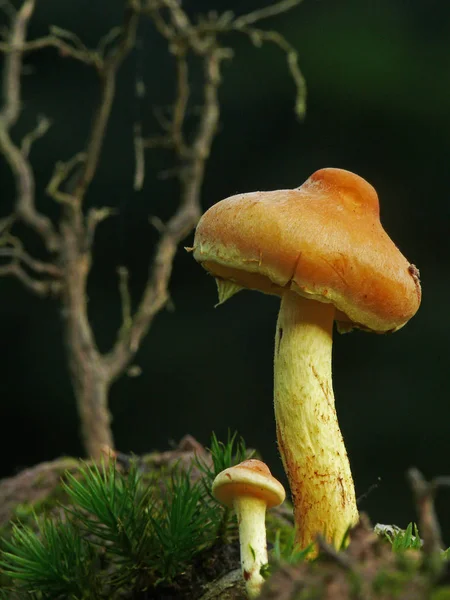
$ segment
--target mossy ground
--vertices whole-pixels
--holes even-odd
[[[370,599],[411,599],[450,600],[450,570],[444,557],[431,557],[422,550],[404,549],[395,553],[389,541],[376,535],[365,517],[350,533],[350,542],[345,551],[337,552],[322,543],[319,558],[313,561],[298,560],[292,546],[293,521],[291,508],[287,505],[269,512],[267,520],[268,541],[272,556],[268,579],[261,594],[261,600]],[[239,547],[235,521],[223,516],[222,524],[192,556],[188,562],[180,563],[179,569],[168,579],[156,577],[150,568],[138,580],[130,578],[130,584],[93,593],[87,591],[83,598],[174,600],[184,598],[188,600],[231,600],[245,597],[239,566]],[[68,471],[77,477],[85,463],[65,458],[29,470],[0,483],[0,525],[3,537],[9,539],[11,532],[11,523],[18,522],[35,527],[34,514],[59,515],[69,500],[64,483]],[[170,479],[175,470],[189,472],[191,481],[201,483],[206,474],[198,465],[198,456],[207,465],[213,462],[210,455],[193,438],[186,438],[176,450],[136,458],[145,486],[153,486],[161,499],[170,488]],[[3,575],[0,581],[0,598],[4,589],[3,597],[12,600],[27,598],[38,600],[55,597],[43,594],[30,595]],[[103,559],[98,561],[98,567],[114,577],[114,562],[108,563]],[[118,466],[124,471],[128,469],[125,458]]]

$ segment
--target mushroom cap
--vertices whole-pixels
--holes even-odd
[[[247,496],[248,497],[255,497],[264,500],[269,508],[279,505],[285,500],[285,491],[283,486],[277,479],[273,477],[269,469],[265,463],[256,459],[248,459],[235,466],[226,469],[217,475],[213,483],[212,492],[215,498],[225,505],[231,508],[235,498]]]
[[[377,332],[395,331],[403,326],[417,311],[421,300],[421,290],[418,271],[401,253],[386,233],[380,223],[378,197],[374,188],[360,176],[342,169],[324,168],[315,173],[298,189],[238,194],[215,204],[203,215],[197,226],[193,249],[195,258],[205,269],[219,280],[231,281],[236,285],[280,296],[287,289],[309,298],[334,305],[337,310],[336,319],[346,330],[356,327]]]

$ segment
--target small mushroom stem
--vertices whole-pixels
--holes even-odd
[[[289,480],[294,507],[294,514],[297,531],[296,540],[300,547],[304,548],[314,541],[317,534],[322,534],[327,541],[339,547],[349,526],[356,524],[358,517],[353,480],[335,409],[331,371],[332,335],[335,310],[333,305],[307,299],[287,290],[282,298],[276,331],[274,369],[274,400],[278,442],[285,470]]]
[[[248,496],[236,497],[233,504],[237,516],[239,529],[241,564],[242,574],[245,581],[246,590],[249,598],[256,598],[260,593],[264,580],[260,572],[262,566],[268,563],[265,522],[266,506],[266,502],[260,498]]]

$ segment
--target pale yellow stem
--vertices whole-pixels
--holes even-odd
[[[260,572],[262,566],[268,563],[265,522],[266,506],[266,502],[259,498],[251,496],[241,496],[234,499],[234,508],[237,515],[239,529],[241,564],[241,568],[248,597],[252,599],[259,596],[264,580]]]
[[[302,549],[312,542],[317,534],[323,534],[328,541],[339,547],[349,526],[355,524],[358,519],[354,488],[350,467],[336,413],[332,386],[331,365],[333,321],[335,310],[332,305],[306,299],[292,292],[286,292],[283,296],[277,324],[275,343],[274,378],[274,397],[278,444],[291,488],[297,532],[297,542]]]

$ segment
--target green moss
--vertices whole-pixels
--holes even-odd
[[[139,593],[146,589],[158,589],[164,597],[174,597],[181,589],[204,585],[196,582],[201,571],[220,575],[223,568],[238,567],[238,552],[230,553],[226,544],[218,542],[218,532],[224,528],[225,510],[211,495],[211,483],[218,468],[226,468],[241,461],[245,446],[240,439],[235,447],[236,436],[232,436],[223,444],[213,436],[213,466],[201,465],[201,477],[191,477],[191,470],[185,463],[174,461],[155,468],[156,460],[133,460],[126,469],[111,462],[103,466],[81,463],[65,473],[49,493],[33,502],[16,505],[0,561],[0,571],[9,577],[9,586],[23,593],[59,594],[73,597],[72,587],[77,588],[76,597],[88,597],[94,587],[99,591],[95,597],[115,598],[130,592]],[[226,518],[224,541],[228,542],[236,537],[235,520]],[[38,486],[48,487],[44,476],[38,479]],[[191,468],[200,467],[196,462]],[[228,565],[231,555],[233,564]]]
[[[448,586],[443,586],[431,592],[429,599],[430,600],[450,600],[450,585],[446,585]]]
[[[387,570],[382,570],[374,577],[372,584],[372,588],[377,595],[385,594],[389,594],[395,597],[401,594],[404,590],[405,584],[411,577],[406,577],[404,573]]]

